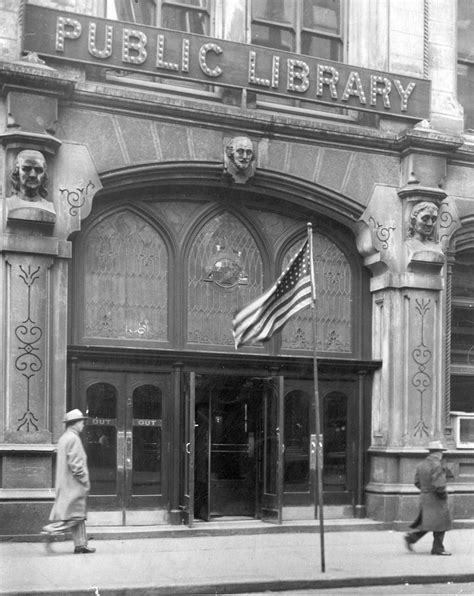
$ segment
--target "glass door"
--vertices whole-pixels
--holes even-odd
[[[195,394],[196,376],[194,372],[184,373],[184,397],[183,402],[182,429],[183,433],[182,460],[181,465],[183,473],[183,481],[180,507],[183,512],[184,518],[184,522],[191,528],[194,524],[195,490]]]
[[[165,419],[165,410],[169,388],[169,376],[165,374],[99,372],[81,370],[79,380],[80,406],[88,416],[82,439],[87,453],[91,482],[91,490],[88,503],[91,510],[122,510],[158,508],[165,506],[166,466],[162,447],[166,430]],[[125,522],[125,512],[121,520]]]
[[[333,381],[322,381],[320,385],[321,407],[321,415],[324,432],[323,453],[323,487],[326,503],[337,505],[342,504],[352,504],[355,497],[355,484],[357,467],[363,464],[357,460],[355,444],[357,431],[362,433],[362,429],[357,429],[356,416],[354,411],[355,393],[355,382]]]
[[[92,509],[117,509],[122,507],[123,500],[124,470],[124,460],[117,454],[123,451],[125,433],[119,417],[119,409],[120,397],[123,392],[123,380],[114,375],[92,375],[81,375],[81,408],[89,417],[82,435],[82,439],[87,453],[91,485],[91,490],[88,501],[88,506]]]
[[[282,376],[276,376],[272,378],[263,380],[263,404],[261,436],[261,465],[262,493],[261,514],[262,520],[280,524],[282,520],[283,474],[283,441],[284,431],[283,408],[284,385]]]
[[[163,447],[163,407],[164,379],[157,375],[127,375],[127,395],[125,425],[125,450],[124,454],[125,466],[125,508],[130,509],[137,509],[157,505],[157,497],[163,494],[164,478],[164,471],[162,455]]]

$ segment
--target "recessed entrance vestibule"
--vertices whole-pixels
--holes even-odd
[[[313,255],[318,296],[316,345],[320,367],[319,402],[324,438],[323,486],[325,503],[363,509],[364,459],[370,434],[370,371],[379,365],[370,360],[370,296],[367,276],[356,248],[347,213],[338,222],[328,219],[326,204],[318,194],[312,206],[293,197],[291,205],[279,193],[279,200],[256,188],[225,188],[211,180],[212,192],[203,183],[156,190],[161,183],[157,177],[157,187],[144,189],[140,197],[110,190],[97,197],[88,221],[74,239],[71,290],[69,347],[71,406],[86,409],[90,417],[85,434],[92,476],[91,509],[118,524],[180,523],[246,517],[276,522],[289,519],[314,519],[316,506],[316,448],[312,353],[313,344],[310,308],[297,313],[269,343],[235,349],[232,334],[233,313],[264,293],[303,243],[309,220],[313,223]]]
[[[90,518],[95,525],[144,525],[227,520],[231,518],[253,518],[275,523],[295,519],[314,519],[316,512],[316,446],[313,384],[309,374],[298,375],[282,366],[278,374],[269,374],[269,368],[240,370],[229,368],[222,372],[197,366],[192,370],[181,363],[152,372],[152,366],[105,365],[76,361],[73,370],[73,406],[81,407],[89,416],[83,437],[88,456],[92,487],[89,499]],[[364,429],[359,427],[360,410],[364,408],[366,378],[347,366],[325,366],[319,382],[320,408],[324,439],[323,468],[324,505],[358,506],[362,491],[360,483],[363,478]]]

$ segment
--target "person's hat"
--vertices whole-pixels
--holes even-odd
[[[86,420],[88,417],[83,415],[83,413],[78,409],[73,409],[65,414],[63,421],[65,423],[82,420]]]
[[[432,441],[428,443],[427,448],[430,451],[445,451],[447,450],[443,445],[441,441],[437,440],[438,441]]]

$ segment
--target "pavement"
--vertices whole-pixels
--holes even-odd
[[[216,595],[272,591],[346,588],[364,586],[459,582],[474,582],[474,528],[454,529],[446,534],[445,546],[453,555],[449,557],[430,555],[432,535],[428,535],[415,545],[415,552],[409,553],[404,546],[402,531],[395,531],[375,522],[355,520],[338,524],[337,519],[325,527],[322,542],[318,522],[275,526],[253,520],[223,524],[218,522],[197,525],[194,529],[179,527],[129,529],[123,528],[87,528],[91,539],[89,545],[97,548],[94,554],[75,555],[69,538],[54,542],[49,549],[34,536],[28,541],[0,541],[0,595],[53,595],[134,596],[203,594]],[[324,558],[321,553],[324,542]]]

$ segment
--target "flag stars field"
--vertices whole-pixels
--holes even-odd
[[[312,299],[311,258],[309,241],[307,239],[302,247],[291,261],[287,268],[268,291],[238,312],[233,319],[233,332],[236,348],[245,345],[268,340],[277,331],[282,328],[292,316],[307,306],[311,305]]]

